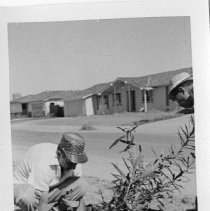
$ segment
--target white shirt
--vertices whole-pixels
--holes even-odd
[[[35,189],[37,189],[41,191],[48,191],[50,186],[54,185],[59,182],[59,180],[61,175],[61,171],[56,154],[57,146],[56,144],[48,143],[42,143],[33,146],[29,149],[24,157],[24,158],[17,166],[14,171],[14,184],[28,184],[32,185]],[[82,171],[81,164],[77,164],[76,168],[74,171],[74,175],[78,176],[82,176]]]

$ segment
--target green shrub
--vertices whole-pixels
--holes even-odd
[[[180,126],[178,130],[178,134],[180,142],[178,147],[170,146],[167,154],[163,154],[157,155],[155,151],[153,150],[155,157],[154,161],[146,165],[144,163],[142,150],[140,145],[136,146],[135,143],[134,132],[138,125],[130,129],[117,127],[124,132],[124,135],[115,140],[110,147],[110,149],[120,142],[124,143],[126,146],[122,152],[126,152],[128,156],[122,159],[127,172],[122,171],[117,164],[112,163],[117,173],[112,174],[114,178],[112,187],[113,197],[111,201],[107,203],[103,200],[102,205],[97,205],[91,209],[94,210],[109,210],[126,211],[130,210],[134,211],[149,210],[163,210],[166,202],[173,202],[175,190],[181,192],[182,186],[179,182],[185,182],[185,176],[193,172],[195,167],[195,144],[194,146],[195,139],[194,135],[195,129],[194,119],[191,115],[189,125]],[[155,204],[155,207],[150,206]]]

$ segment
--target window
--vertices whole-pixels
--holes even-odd
[[[114,93],[113,96],[113,105],[121,105],[122,103],[121,97],[121,93],[116,93],[114,98]]]
[[[146,90],[146,97],[147,102],[152,103],[153,101],[153,90]],[[145,92],[143,89],[142,91],[142,101],[144,104],[144,92]]]

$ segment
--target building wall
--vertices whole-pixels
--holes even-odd
[[[95,114],[94,113],[93,104],[92,97],[88,97],[90,98],[85,99],[85,113],[87,116]]]
[[[45,107],[43,102],[32,102],[34,103],[30,103],[31,113],[32,117],[44,117],[45,115],[45,110],[44,112]]]
[[[32,104],[34,103],[28,103],[28,112],[32,112]]]
[[[160,87],[153,88],[153,102],[149,102],[147,103],[148,111],[155,110],[168,111],[172,111],[178,109],[178,105],[177,103],[170,100],[168,100],[167,94],[168,96],[168,91],[167,87],[163,86],[162,86]],[[142,101],[142,106],[144,109],[144,104]]]
[[[136,99],[135,106],[135,112],[138,112],[143,110],[145,106],[143,99],[143,93],[141,89],[137,87],[130,85],[127,84],[123,86],[125,87],[119,87],[121,86],[116,87],[115,92],[117,93],[121,93],[121,104],[114,106],[113,103],[113,96],[114,90],[112,87],[109,91],[109,108],[108,110],[102,99],[100,102],[101,106],[100,104],[99,108],[96,113],[99,114],[106,114],[119,113],[129,111],[131,111],[131,108],[128,109],[128,97],[126,93],[129,89],[130,91],[134,90],[135,92],[135,101]],[[160,86],[162,87],[157,87],[153,88],[153,102],[147,102],[147,109],[148,111],[155,110],[163,110],[161,111],[173,110],[177,107],[176,103],[173,103],[169,101],[167,106],[167,88],[164,86]],[[103,92],[102,96],[102,98],[104,94]]]
[[[96,95],[93,95],[92,98],[93,106],[93,110],[94,114],[97,114],[97,101],[96,103],[97,99],[96,101]]]
[[[142,111],[140,110],[144,108],[144,102],[142,102],[142,90],[141,90],[137,88],[135,89],[136,93],[136,110],[137,112]]]
[[[174,102],[170,100],[169,103],[169,110],[172,111],[177,110],[178,111],[179,110],[179,106],[177,102]]]
[[[31,102],[27,104],[27,111],[28,115],[34,117],[38,117],[49,116],[49,109],[50,103],[55,103],[53,104],[58,105],[62,107],[64,106],[64,102],[62,101],[49,101],[45,102],[39,101],[41,102]]]
[[[126,110],[126,93],[124,89],[116,88],[116,93],[120,93],[121,95],[121,104],[117,104],[117,102],[115,106],[113,102],[113,97],[114,91],[112,90],[111,94],[108,95],[109,101],[109,108],[108,110],[106,106],[105,109],[105,113],[107,114],[118,113],[125,112]]]
[[[13,114],[22,113],[22,104],[17,102],[11,102],[10,105],[10,113]]]
[[[122,103],[115,106],[114,107],[113,100],[113,93],[114,93],[112,89],[111,93],[105,95],[108,95],[109,107],[109,109],[105,103],[104,105],[104,94],[101,95],[101,99],[99,104],[99,109],[97,109],[97,114],[106,114],[119,113],[124,111],[125,104],[124,103],[124,94],[120,89],[116,89],[116,93],[121,93],[121,97]]]
[[[141,90],[137,87],[130,85],[129,84],[130,88],[129,89],[127,84],[126,83],[123,87],[119,86],[115,87],[115,93],[120,93],[121,95],[121,104],[118,104],[114,105],[113,102],[114,87],[110,88],[108,96],[109,100],[109,108],[104,104],[103,99],[102,100],[101,98],[99,109],[96,110],[96,113],[99,114],[108,114],[125,112],[129,110],[128,107],[127,91],[130,90],[134,90],[136,94],[135,96],[136,98],[135,104],[136,110],[137,112],[142,107],[141,96]],[[102,99],[104,95],[104,93],[101,96]],[[95,104],[96,104],[95,100],[94,103]]]
[[[85,105],[85,100],[83,99],[79,99],[81,100],[77,100],[65,101],[64,104],[64,117],[68,117],[79,116],[86,115],[85,108],[86,110]]]
[[[157,87],[153,89],[153,103],[148,103],[148,111],[151,110],[160,110],[165,111],[167,110],[166,99],[166,89],[163,85],[162,87]]]

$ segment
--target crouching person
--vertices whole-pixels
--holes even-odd
[[[85,145],[85,141],[83,137],[76,133],[67,133],[62,136],[60,143],[58,145],[50,143],[43,143],[32,146],[27,152],[24,158],[14,170],[14,204],[22,211],[61,211],[70,210],[83,211],[85,210],[85,206],[83,198],[86,192],[87,184],[81,176],[81,164],[87,162],[88,158],[84,151]]]

